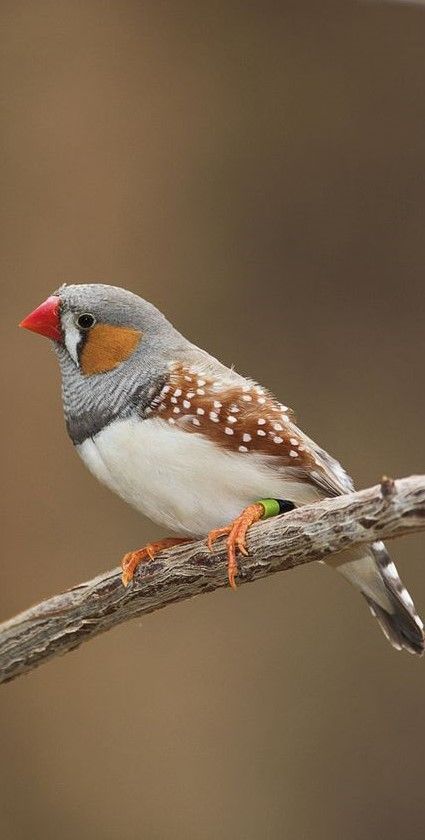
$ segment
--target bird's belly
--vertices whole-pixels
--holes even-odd
[[[210,530],[225,524],[235,518],[245,506],[260,498],[269,497],[288,498],[303,504],[310,498],[297,499],[301,486],[304,496],[307,490],[305,483],[285,480],[281,468],[270,468],[274,460],[251,454],[244,455],[226,451],[201,435],[186,432],[158,419],[141,420],[136,418],[115,421],[96,435],[77,447],[80,455],[93,474],[115,492],[143,513],[172,532],[202,537]],[[312,501],[318,496],[312,487]]]

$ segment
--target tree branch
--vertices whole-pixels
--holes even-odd
[[[122,585],[118,568],[97,577],[37,605],[0,625],[0,682],[6,682],[36,667],[54,656],[73,650],[83,642],[132,618],[147,614],[171,604],[227,585],[226,543],[220,541],[214,554],[208,551],[205,542],[201,541],[163,551],[152,561],[138,568],[132,585],[125,589]],[[256,524],[249,533],[250,556],[241,558],[238,583],[243,584],[302,564],[321,559],[352,546],[380,539],[386,540],[425,529],[425,475],[396,480],[383,479],[381,485],[300,508],[290,513]]]

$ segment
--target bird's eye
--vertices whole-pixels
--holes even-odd
[[[77,319],[77,323],[80,328],[86,330],[93,326],[95,322],[95,318],[92,314],[88,313],[84,313],[79,315]]]

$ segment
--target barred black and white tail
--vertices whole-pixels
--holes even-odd
[[[395,648],[400,649],[404,648],[410,652],[422,655],[424,651],[424,639],[423,624],[415,608],[412,598],[400,579],[396,567],[382,542],[378,542],[371,546],[392,606],[392,611],[389,613],[378,604],[366,596],[371,612],[377,619],[384,633]]]
[[[338,570],[356,586],[360,589],[366,600],[372,613],[377,619],[385,635],[394,647],[400,650],[404,648],[411,653],[422,655],[425,647],[423,624],[415,609],[412,598],[403,584],[399,576],[395,565],[391,559],[383,543],[379,541],[373,544],[366,553],[353,560],[338,567]]]

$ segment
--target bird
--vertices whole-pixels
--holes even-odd
[[[291,409],[279,401],[270,391],[225,365],[186,339],[154,305],[132,292],[115,286],[96,284],[63,284],[20,323],[21,327],[52,339],[61,371],[63,405],[67,431],[80,457],[94,476],[147,517],[169,530],[174,536],[126,553],[122,560],[122,584],[129,585],[139,564],[147,562],[168,546],[195,539],[206,539],[212,552],[218,539],[227,539],[228,581],[234,590],[240,565],[248,551],[247,535],[254,522],[326,498],[351,492],[354,484],[342,465],[301,430]],[[327,561],[361,592],[387,638],[395,648],[422,655],[424,648],[423,624],[382,541],[331,556]]]

